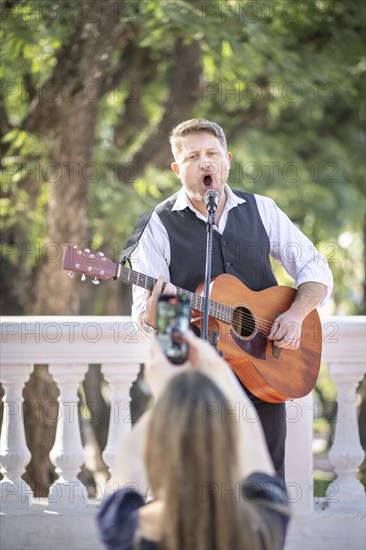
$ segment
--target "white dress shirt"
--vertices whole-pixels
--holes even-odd
[[[278,208],[272,199],[255,194],[256,202],[261,219],[268,236],[270,245],[269,253],[277,263],[282,264],[288,274],[294,279],[296,287],[305,282],[319,282],[326,286],[320,305],[323,305],[331,293],[333,286],[333,278],[326,259],[316,249],[312,243],[291,221],[285,213]],[[170,282],[169,264],[171,258],[169,236],[158,214],[154,211],[141,237],[137,248],[131,258],[132,269],[155,278],[162,274],[165,282]],[[233,193],[230,187],[225,185],[226,202],[218,227],[214,226],[215,230],[222,234],[226,226],[229,210],[246,201]],[[146,308],[146,301],[149,296],[149,292],[142,288],[133,285],[133,295],[132,318],[136,323],[139,316]],[[171,210],[184,210],[187,206],[194,212],[196,216],[206,222],[207,218],[194,208],[182,187]]]

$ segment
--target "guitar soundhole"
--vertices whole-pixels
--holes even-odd
[[[238,335],[244,338],[251,338],[256,332],[256,322],[254,318],[253,313],[247,308],[243,306],[239,306],[234,309],[233,313],[233,317],[232,324],[233,328]]]

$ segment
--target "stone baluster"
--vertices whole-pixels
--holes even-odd
[[[107,444],[103,453],[103,459],[109,468],[112,476],[115,458],[123,438],[131,429],[131,417],[130,404],[131,400],[130,393],[130,389],[139,371],[139,364],[121,363],[108,363],[102,365],[102,372],[111,389],[111,405],[108,438]],[[106,489],[110,486],[108,483]]]
[[[313,485],[312,477],[313,469],[312,443],[313,433],[312,423],[313,417],[313,401],[311,393],[302,398],[289,401],[286,404],[287,434],[285,458],[286,462],[285,469],[286,484],[289,500],[293,508],[296,513],[311,513],[314,508]]]
[[[3,400],[4,404],[0,451],[1,472],[4,476],[0,483],[1,501],[1,506],[5,508],[10,506],[19,508],[28,506],[32,503],[33,493],[30,487],[21,477],[25,471],[25,466],[29,463],[31,456],[26,444],[23,415],[23,398],[22,394],[23,388],[31,373],[33,366],[29,364],[1,364],[1,379],[5,392]]]
[[[363,486],[355,476],[364,458],[365,454],[360,443],[356,411],[356,393],[357,385],[364,375],[364,364],[351,362],[346,367],[344,363],[332,363],[328,364],[329,371],[336,384],[338,392],[338,410],[336,430],[334,443],[329,453],[329,460],[333,464],[337,477],[329,487],[327,493],[327,499],[330,505],[342,508],[348,507],[353,509],[365,506],[365,494]]]
[[[60,477],[50,486],[49,501],[50,507],[76,507],[86,505],[88,501],[86,487],[76,478],[84,461],[84,453],[80,433],[78,409],[79,399],[77,395],[78,389],[88,369],[88,365],[84,363],[70,364],[49,364],[49,371],[58,385],[60,392],[58,399],[59,403],[59,410],[55,442],[50,454],[51,461],[56,467],[56,472]]]

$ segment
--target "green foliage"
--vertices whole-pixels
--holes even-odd
[[[11,123],[15,126],[20,125],[22,120],[25,116],[31,102],[41,90],[42,85],[50,75],[56,64],[56,55],[63,42],[71,33],[72,29],[52,10],[59,6],[49,3],[46,10],[42,11],[42,3],[36,0],[29,0],[25,2],[18,2],[12,10],[2,7],[2,19],[4,23],[0,31],[1,49],[0,81],[2,93],[6,102],[7,115]]]
[[[100,169],[100,177],[89,185],[89,224],[92,242],[113,246],[126,240],[138,215],[178,189],[177,180],[169,171],[156,170],[152,162],[137,180],[131,167],[130,177],[122,183],[118,177],[118,163],[127,166],[134,153],[158,126],[165,112],[177,40],[183,38],[185,45],[196,39],[201,46],[202,88],[196,103],[192,105],[192,115],[214,119],[225,128],[234,158],[230,179],[233,187],[271,196],[330,259],[336,283],[335,310],[344,313],[359,313],[362,299],[362,230],[364,202],[363,130],[366,62],[364,52],[365,5],[357,0],[338,2],[305,0],[290,4],[284,0],[269,2],[230,1],[145,0],[122,10],[121,23],[127,38],[113,54],[110,72],[117,70],[130,40],[140,48],[148,49],[155,64],[154,77],[138,88],[138,105],[143,122],[121,148],[115,142],[116,128],[130,108],[127,98],[133,84],[122,76],[113,89],[107,88],[98,103],[99,115],[95,138],[94,159]],[[23,182],[29,166],[46,161],[49,144],[42,135],[33,136],[23,130],[22,125],[44,83],[58,64],[61,45],[72,39],[81,2],[76,3],[74,18],[65,9],[66,3],[59,1],[45,14],[40,11],[40,2],[14,3],[14,8],[5,12],[2,40],[2,93],[10,128],[3,141],[6,150],[2,178],[6,177],[3,210],[6,228],[16,223],[27,224],[30,236],[44,236],[47,207],[47,182],[40,178],[37,199]]]
[[[325,499],[327,490],[334,480],[336,476],[331,472],[327,472],[319,470],[315,470],[313,477],[314,487],[313,486],[314,492],[314,499],[316,504],[323,503],[323,499]],[[332,495],[332,486],[330,489]],[[323,506],[326,506],[325,502]]]

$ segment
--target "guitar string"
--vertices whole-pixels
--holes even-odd
[[[243,328],[252,331],[255,324],[253,321],[253,316],[244,312],[235,311],[235,309],[215,301],[211,300],[209,302],[209,309],[213,316],[220,314],[223,321],[229,323],[238,323]],[[156,279],[139,273],[135,271],[124,268],[125,273],[121,273],[119,278],[123,280],[127,280],[140,286],[139,278],[142,277],[145,281],[144,287],[147,288],[147,284],[151,289],[156,282]],[[179,289],[178,287],[179,292],[190,297],[191,305],[200,307],[203,298],[202,297],[184,289]],[[258,330],[259,329],[270,331],[273,323],[272,323],[266,319],[256,316]]]
[[[241,326],[251,331],[253,330],[253,325],[255,325],[255,321],[253,321],[253,316],[248,313],[244,312],[238,311],[230,307],[215,301],[210,300],[210,312],[212,312],[213,316],[217,313],[222,313],[225,318],[221,319],[229,323],[240,323]],[[256,316],[258,329],[264,329],[262,330],[270,332],[273,324],[273,322],[263,318]],[[192,296],[196,296],[200,301],[203,297],[190,293]],[[189,294],[189,291],[183,291],[184,293]],[[178,289],[181,291],[184,289]]]
[[[270,332],[273,325],[273,322],[258,316],[254,316],[249,313],[238,311],[230,307],[215,301],[209,299],[209,310],[212,315],[225,322],[233,324],[240,324],[241,327],[252,332],[255,325],[255,318],[257,321],[257,328]],[[138,285],[141,286],[139,279],[141,278],[145,280],[144,288],[153,287],[157,280],[133,270],[130,270],[123,266],[119,278]],[[198,305],[198,310],[204,297],[178,287],[177,289],[179,293],[190,297],[191,306]],[[244,303],[241,307],[246,307]]]
[[[262,328],[270,331],[273,325],[271,322],[260,318],[256,316],[253,316],[244,312],[235,312],[232,317],[233,321],[241,324],[245,328],[249,329],[255,325],[255,319],[257,319],[258,323],[257,322],[258,328]],[[258,322],[261,320],[263,322]]]
[[[209,310],[215,317],[215,315],[221,320],[228,323],[237,323],[243,328],[252,331],[253,327],[255,324],[254,317],[248,313],[242,311],[238,311],[230,307],[215,301],[211,300],[209,302]],[[121,274],[119,276],[120,279],[125,280],[133,284],[134,283],[140,286],[140,276],[145,282],[144,287],[148,287],[152,288],[156,282],[156,279],[133,270],[130,270],[123,266]],[[190,297],[191,305],[200,307],[203,297],[186,290],[178,288],[177,290],[182,294]],[[273,323],[266,319],[256,316],[258,329],[271,330]],[[106,266],[101,264],[101,267],[105,268]],[[245,308],[245,304],[241,306]],[[221,319],[218,314],[223,318]]]
[[[256,324],[254,319],[257,319],[258,323],[257,324],[258,328],[262,328],[262,329],[270,331],[272,327],[273,323],[265,319],[261,318],[257,316],[254,316],[248,313],[240,311],[236,311],[228,306],[214,302],[219,305],[219,308],[225,307],[229,309],[230,313],[232,313],[231,318],[231,323],[239,323],[244,328],[251,329],[252,331],[254,325]],[[211,307],[209,311],[213,310],[212,313],[215,314],[215,305],[212,309]],[[225,320],[230,322],[230,317]]]
[[[255,324],[254,317],[248,313],[242,311],[238,311],[230,307],[215,301],[209,299],[209,311],[215,316],[227,323],[239,323],[242,328],[252,331]],[[119,278],[138,285],[141,286],[139,281],[140,277],[145,281],[144,288],[153,287],[156,282],[156,279],[133,270],[128,269],[123,265]],[[191,305],[195,306],[197,301],[199,307],[204,297],[178,287],[177,289],[181,294],[186,295],[190,298]],[[256,315],[258,329],[271,330],[273,323]],[[217,314],[221,314],[222,320]],[[104,264],[102,267],[105,268]]]
[[[210,312],[214,313],[221,313],[225,318],[221,320],[231,323],[238,323],[243,328],[251,331],[252,333],[255,323],[253,316],[247,313],[239,311],[235,311],[235,309],[215,301],[210,300]],[[263,318],[256,316],[258,329],[270,332],[273,323]],[[181,294],[191,296],[192,298],[191,302],[198,302],[202,301],[202,297],[183,289],[179,289]],[[140,274],[131,270],[127,270],[131,275],[127,275],[129,282],[134,282],[130,279],[135,279],[137,284]],[[145,282],[152,288],[157,280],[148,276],[142,276],[145,278]]]
[[[265,320],[261,320],[264,322],[259,322],[260,318],[256,317],[259,323],[255,323],[255,317],[252,316],[243,312],[237,312],[232,315],[233,324],[238,323],[241,327],[249,330],[252,332],[256,324],[257,324],[258,329],[262,329],[264,331],[268,331],[268,335],[272,327],[273,323]]]
[[[224,321],[231,322],[229,321],[240,322],[244,327],[243,318],[250,322],[245,326],[249,328],[253,325],[252,316],[244,312],[239,312],[230,307],[215,301],[210,300],[210,309],[214,314],[216,309],[218,313],[222,313],[225,317]],[[137,284],[139,281],[139,277],[141,276],[146,280],[145,287],[147,283],[151,289],[157,281],[154,278],[147,276],[126,268],[129,273],[127,276],[129,282],[134,282],[130,279],[135,279]],[[177,288],[181,294],[187,295],[192,297],[191,302],[200,302],[203,298],[202,297],[184,289]],[[263,318],[257,317],[258,325],[269,330],[272,326],[273,323]],[[226,310],[227,314],[222,310]],[[193,303],[193,306],[197,304]]]

